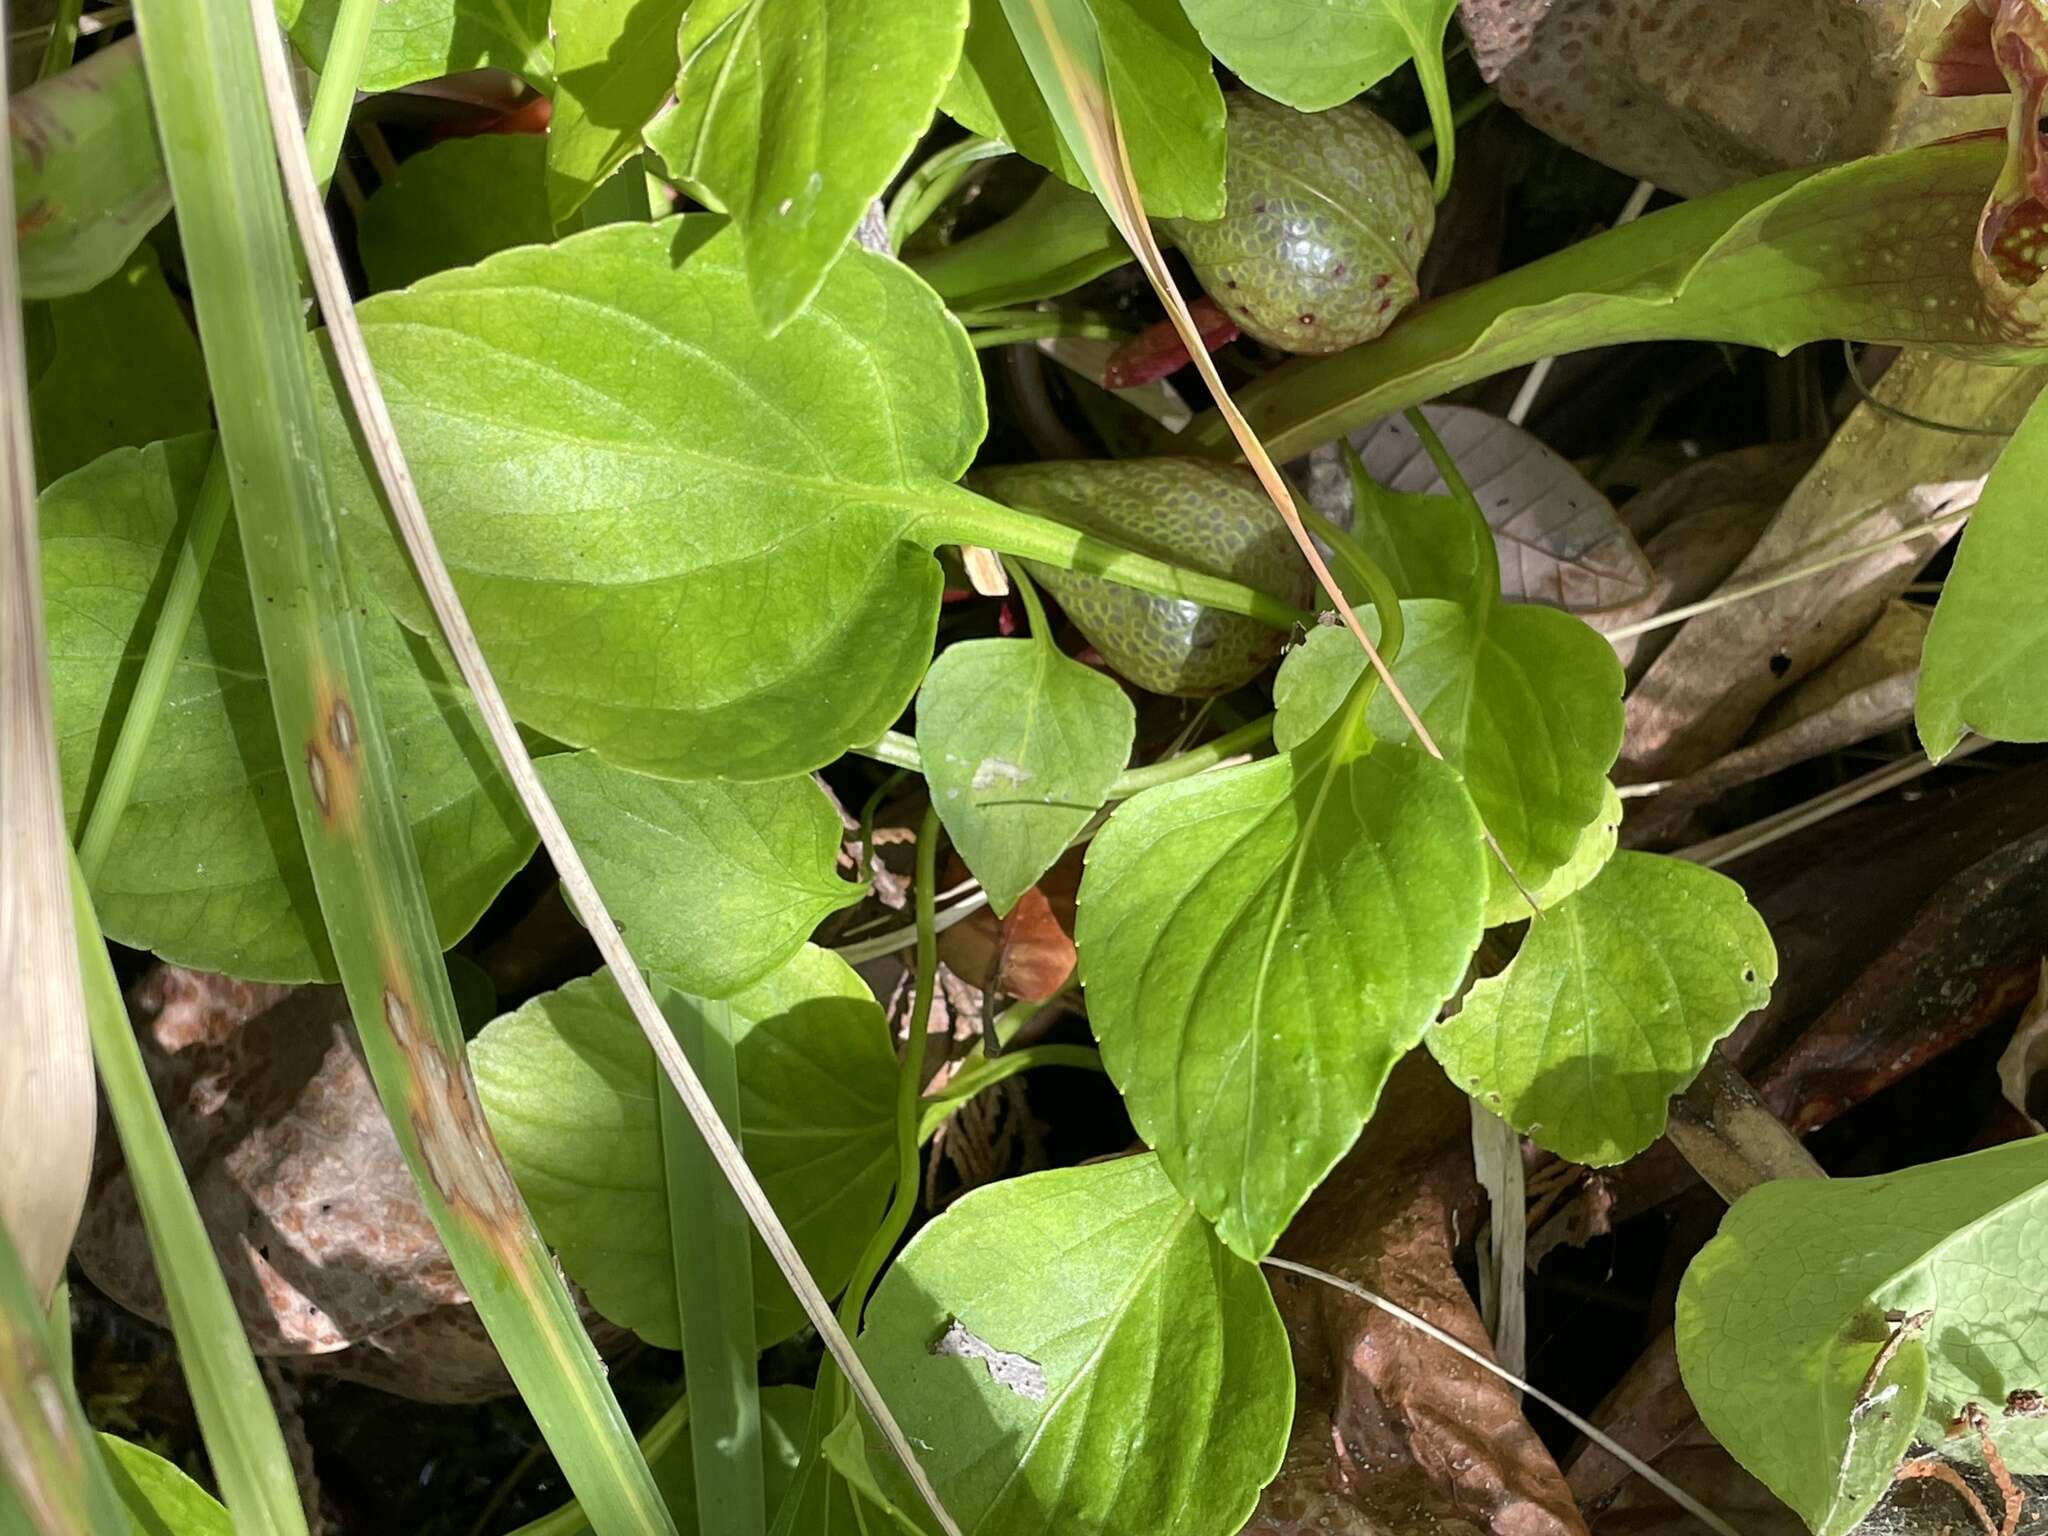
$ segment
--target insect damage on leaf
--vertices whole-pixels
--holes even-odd
[[[979,1337],[957,1318],[952,1318],[944,1332],[929,1348],[933,1356],[980,1360],[986,1365],[990,1378],[998,1385],[1035,1402],[1043,1402],[1048,1392],[1044,1368],[1024,1355],[1000,1350]]]

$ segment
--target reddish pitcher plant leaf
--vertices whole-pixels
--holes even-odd
[[[1929,89],[1947,95],[2012,93],[2005,161],[1983,210],[1971,256],[1972,269],[1994,327],[2004,339],[2031,345],[2048,338],[2048,149],[2039,126],[2048,88],[2048,15],[2032,0],[1973,0],[1953,17],[1919,70]]]

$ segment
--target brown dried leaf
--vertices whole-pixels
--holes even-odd
[[[1745,744],[1659,793],[1634,835],[1654,837],[1650,824],[1675,824],[1679,815],[1731,789],[1809,759],[1846,748],[1912,721],[1922,645],[1928,626],[1928,610],[1895,599],[1861,640],[1766,707]]]
[[[1024,1001],[1041,1002],[1057,994],[1073,974],[1077,957],[1076,946],[1043,891],[1036,885],[1027,891],[1001,923],[1001,948],[997,976],[1000,991]]]
[[[1864,633],[1931,555],[1960,528],[1957,519],[1926,535],[1689,619],[1628,696],[1628,732],[1617,773],[1618,782],[1679,778],[1703,768],[1739,743],[1771,700],[1831,659]],[[1967,506],[2003,444],[1995,437],[1957,435],[1920,426],[1865,404],[1854,411],[1727,583],[1729,588],[1874,543],[1957,505]],[[2042,386],[2033,370],[1988,367],[1910,351],[1881,380],[1876,391],[1890,406],[1922,416],[1967,423],[2010,424]]]
[[[1511,1388],[1402,1322],[1331,1287],[1290,1276],[1274,1276],[1274,1290],[1297,1346],[1299,1391],[1296,1433],[1281,1474],[1266,1491],[1245,1536],[1304,1536],[1313,1531],[1372,1531],[1378,1536],[1481,1536],[1583,1536],[1584,1528],[1563,1477],[1529,1425]],[[1412,1055],[1398,1068],[1380,1109],[1355,1148],[1306,1206],[1279,1247],[1283,1254],[1377,1290],[1481,1351],[1489,1348],[1483,1326],[1453,1262],[1457,1231],[1470,1231],[1480,1204],[1469,1156],[1469,1118],[1464,1101],[1427,1059]]]
[[[1928,102],[1913,71],[1912,41],[1939,22],[1937,7],[1914,0],[1462,0],[1461,15],[1482,70],[1508,104],[1541,129],[1590,157],[1689,197],[1781,169],[1849,158],[1998,121],[1996,112],[1977,102]]]
[[[1635,604],[1651,592],[1651,565],[1610,502],[1570,464],[1527,431],[1489,413],[1465,406],[1433,404],[1424,410],[1486,514],[1499,552],[1503,593],[1509,601],[1543,603],[1586,615]],[[1446,495],[1449,490],[1404,419],[1394,416],[1351,435],[1368,472],[1382,485],[1397,492]],[[1308,492],[1320,511],[1345,527],[1351,523],[1351,486],[1342,457],[1331,444],[1309,455]]]
[[[321,1357],[323,1370],[427,1401],[465,1401],[505,1393],[511,1386],[431,1225],[359,1054],[345,998],[338,987],[287,987],[244,982],[159,964],[131,990],[130,1005],[156,1092],[237,1308],[259,1355]],[[75,1252],[88,1277],[115,1301],[161,1323],[168,1317],[135,1196],[114,1137],[107,1136]]]
[[[2025,1117],[2036,1132],[2048,1130],[2048,961],[2042,962],[2039,987],[2027,1007],[1996,1067],[2006,1100]]]
[[[1651,593],[1640,603],[1589,619],[1596,629],[1615,630],[1702,599],[1731,574],[1753,548],[1781,504],[1813,462],[1817,450],[1804,444],[1770,444],[1723,453],[1688,468],[1628,503],[1622,516],[1643,546],[1656,578]],[[1618,639],[1616,649],[1632,687],[1678,632],[1675,626]]]

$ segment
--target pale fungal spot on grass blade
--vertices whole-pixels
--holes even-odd
[[[930,1347],[931,1355],[982,1361],[996,1384],[1033,1402],[1043,1402],[1048,1395],[1045,1371],[1038,1363],[1023,1355],[999,1350],[982,1339],[956,1318],[950,1321],[945,1331]]]

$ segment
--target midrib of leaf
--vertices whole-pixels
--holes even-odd
[[[712,123],[723,106],[739,53],[740,39],[734,38],[721,57],[718,74],[698,118],[698,130],[693,141],[688,169],[677,171],[678,177],[701,185],[701,167]],[[718,45],[727,32],[750,28],[763,0],[754,0],[747,7],[733,13],[722,26],[707,36],[691,56],[692,60]],[[680,89],[690,61],[685,60],[678,83]]]

